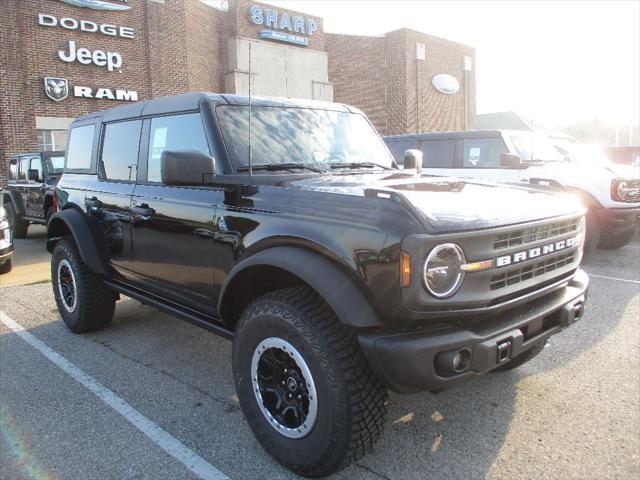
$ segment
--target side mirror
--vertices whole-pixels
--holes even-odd
[[[421,151],[416,149],[409,149],[405,151],[404,158],[404,170],[411,170],[415,169],[417,174],[421,173],[423,162],[423,155]]]
[[[43,180],[40,178],[40,174],[39,170],[35,169],[28,169],[27,176],[28,176],[28,180],[36,182],[40,182]]]
[[[508,153],[502,153],[500,157],[500,166],[510,168],[523,168],[523,163],[520,156],[516,154]]]
[[[166,185],[200,185],[209,184],[215,174],[215,160],[210,156],[197,151],[185,150],[175,150],[177,151],[164,150],[161,156],[161,175],[162,183]]]

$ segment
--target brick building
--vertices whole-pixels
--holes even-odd
[[[473,48],[403,28],[376,38],[324,33],[322,18],[245,0],[230,0],[222,10],[196,0],[1,0],[0,7],[0,183],[4,183],[7,162],[11,154],[24,151],[64,149],[67,128],[73,117],[126,102],[191,91],[207,91],[246,94],[263,95],[307,98],[348,103],[363,110],[382,134],[473,128],[475,124],[475,60]]]

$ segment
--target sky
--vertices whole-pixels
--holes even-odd
[[[326,32],[366,35],[377,35],[404,27],[469,45],[476,49],[477,113],[485,113],[514,110],[552,127],[572,124],[581,120],[596,118],[622,125],[640,123],[640,0],[612,1],[468,1],[262,0],[279,7],[323,17]]]

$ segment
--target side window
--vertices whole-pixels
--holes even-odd
[[[404,152],[408,149],[416,148],[416,138],[409,138],[405,139],[390,140],[387,144],[388,147],[398,165],[403,166],[404,162]]]
[[[9,166],[8,179],[9,181],[13,180],[13,181],[17,180],[18,176],[18,168],[19,160],[15,158],[15,163],[13,162],[13,158]]]
[[[29,169],[37,170],[39,174],[38,176],[41,180],[45,179],[43,177],[43,171],[42,160],[38,157],[32,157],[31,156]]]
[[[153,118],[151,122],[147,174],[147,181],[161,182],[161,165],[160,161],[163,150],[189,150],[198,151],[209,155],[210,153],[200,113],[193,113]]]
[[[27,172],[29,165],[29,157],[22,157],[18,159],[19,164],[18,177],[19,182],[20,181],[26,181],[27,179]]]
[[[420,149],[423,153],[423,167],[442,168],[453,168],[454,164],[455,140],[451,139],[452,140],[433,140],[423,141],[420,146]]]
[[[497,138],[488,138],[484,139],[465,139],[463,142],[463,168],[500,168],[500,155],[507,152],[506,146],[502,140]]]
[[[128,181],[135,180],[135,169],[137,165],[138,155],[140,143],[140,136],[142,124],[142,120],[134,120],[108,124],[105,127],[101,156],[100,169],[101,177],[111,180],[121,180]]]
[[[90,169],[95,126],[93,125],[88,125],[84,126],[71,128],[68,146],[66,165],[66,169]]]

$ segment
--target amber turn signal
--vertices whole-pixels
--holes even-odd
[[[401,252],[401,287],[404,288],[408,287],[410,285],[411,273],[411,258],[409,254],[405,252]]]

